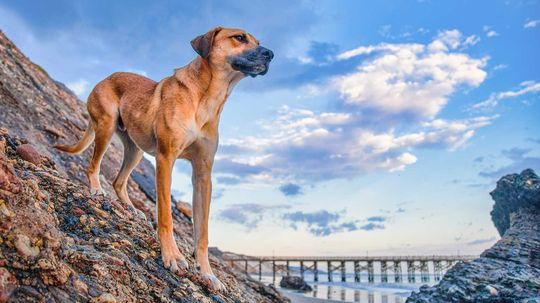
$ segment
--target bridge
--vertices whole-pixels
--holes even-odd
[[[367,282],[375,283],[375,276],[380,276],[380,283],[395,282],[393,283],[404,283],[404,272],[409,283],[416,283],[418,273],[420,273],[420,280],[424,283],[429,282],[430,275],[434,276],[435,281],[439,280],[446,271],[459,262],[472,260],[478,257],[470,255],[443,255],[421,256],[354,256],[336,257],[308,256],[304,257],[298,256],[242,256],[225,254],[221,256],[234,268],[240,269],[249,274],[258,274],[259,280],[262,280],[263,267],[271,266],[273,283],[277,274],[290,275],[293,270],[292,265],[297,264],[299,274],[303,278],[306,273],[312,273],[314,283],[319,281],[320,274],[326,274],[328,282],[332,282],[337,272],[342,282],[347,282],[347,264],[352,270],[354,282],[363,282],[361,278],[367,276]],[[322,264],[326,271],[321,270]],[[392,281],[388,277],[393,277]]]

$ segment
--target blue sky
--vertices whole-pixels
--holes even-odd
[[[536,1],[227,1],[174,2],[138,1],[0,1],[0,28],[33,60],[45,68],[52,77],[67,84],[83,101],[94,84],[115,71],[133,71],[157,80],[172,74],[173,69],[184,65],[196,56],[188,41],[215,26],[245,28],[276,54],[267,76],[243,80],[234,91],[223,111],[220,131],[221,139],[214,171],[214,195],[210,226],[210,244],[232,251],[260,255],[314,255],[478,253],[499,239],[488,214],[493,204],[488,193],[502,175],[529,167],[540,170],[540,63],[540,3]],[[179,160],[174,172],[173,185],[175,195],[186,202],[191,200],[190,166]]]

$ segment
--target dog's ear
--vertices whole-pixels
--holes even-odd
[[[191,44],[193,48],[202,58],[207,59],[212,48],[213,42],[214,39],[216,35],[222,28],[221,27],[217,27],[204,34],[199,36],[195,38],[191,41]]]

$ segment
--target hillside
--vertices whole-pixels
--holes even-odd
[[[85,104],[62,84],[53,80],[42,68],[29,59],[0,31],[0,268],[0,302],[289,302],[271,287],[265,286],[230,268],[219,258],[211,255],[211,262],[217,277],[227,286],[227,292],[214,294],[197,277],[195,270],[178,277],[163,268],[154,231],[155,196],[154,187],[154,169],[149,161],[143,160],[133,173],[127,189],[135,206],[145,214],[146,219],[123,207],[116,199],[111,183],[119,168],[122,156],[122,143],[115,137],[102,163],[103,185],[108,197],[96,197],[89,194],[84,173],[91,149],[79,156],[70,156],[56,151],[50,146],[59,141],[73,141],[81,135],[87,123]],[[176,237],[180,249],[193,268],[192,247],[192,227],[190,218],[183,214],[180,202],[173,210]]]

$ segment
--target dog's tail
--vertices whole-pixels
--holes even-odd
[[[54,144],[53,147],[57,149],[74,155],[79,154],[86,150],[94,140],[95,136],[95,130],[91,118],[89,124],[85,132],[80,140],[76,143],[72,145],[66,144]]]

